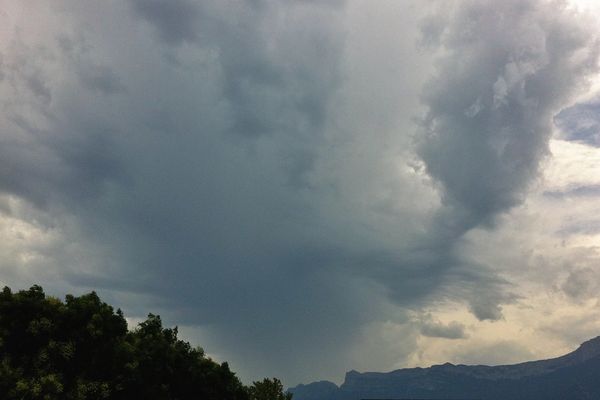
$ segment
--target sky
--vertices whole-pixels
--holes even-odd
[[[122,309],[132,327],[149,313],[159,313],[167,326],[178,325],[181,337],[230,365],[246,383],[268,376],[280,377],[286,386],[326,379],[341,383],[347,370],[382,371],[443,363],[502,364],[559,356],[600,333],[600,29],[600,5],[593,1],[491,0],[416,1],[412,0],[225,0],[29,1],[4,0],[0,5],[0,283],[16,290],[40,283],[49,295],[82,294],[95,289],[102,299]]]

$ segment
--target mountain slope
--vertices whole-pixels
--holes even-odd
[[[446,364],[423,368],[402,369],[386,373],[349,371],[346,375],[344,383],[339,387],[330,382],[319,382],[307,385],[300,385],[289,390],[294,394],[294,400],[348,400],[369,399],[471,399],[494,400],[519,399],[528,400],[600,399],[600,336],[584,343],[572,353],[553,359],[527,362],[513,365],[489,366],[478,365],[474,366]]]

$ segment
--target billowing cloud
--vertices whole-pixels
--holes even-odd
[[[168,43],[174,44],[178,44],[185,41],[193,41],[198,39],[200,24],[198,24],[201,5],[186,0],[168,1],[160,0],[142,1],[136,0],[131,2],[136,12],[145,19],[155,26],[162,40]]]
[[[429,337],[436,337],[450,339],[464,339],[468,337],[465,331],[465,325],[457,321],[452,321],[447,324],[429,318],[423,322],[420,332],[423,335]]]
[[[419,153],[425,162],[428,173],[442,185],[445,205],[454,211],[442,220],[451,231],[460,233],[480,224],[490,224],[498,214],[520,203],[528,186],[537,174],[540,162],[548,153],[548,142],[552,132],[552,118],[572,97],[585,81],[581,79],[598,70],[598,53],[597,38],[589,34],[589,25],[563,6],[561,10],[539,1],[505,1],[491,6],[487,2],[469,1],[460,4],[448,24],[439,36],[438,41],[445,53],[441,56],[436,76],[427,84],[423,97],[428,109],[424,122],[425,133],[419,144]]]
[[[557,9],[544,2],[532,1],[505,1],[492,6],[488,2],[468,1],[459,3],[442,26],[440,16],[427,20],[423,27],[428,46],[438,46],[442,52],[437,65],[437,73],[425,86],[423,99],[428,109],[423,121],[423,135],[417,139],[417,150],[425,164],[426,171],[441,187],[443,204],[435,224],[438,240],[446,245],[461,238],[464,233],[477,226],[492,226],[498,215],[521,203],[529,186],[538,175],[540,163],[548,153],[548,144],[552,131],[552,116],[562,108],[585,82],[582,78],[598,70],[598,53],[597,38],[589,34],[590,24],[564,5]],[[501,317],[500,303],[507,297],[503,292],[486,289],[471,302],[471,310],[481,319],[497,319]],[[449,13],[446,6],[441,12]],[[456,264],[465,263],[457,259]]]
[[[501,320],[504,307],[515,304],[519,297],[493,264],[475,257],[469,232],[477,228],[493,229],[496,218],[520,203],[547,153],[553,115],[585,84],[585,77],[596,70],[593,25],[565,8],[534,1],[459,2],[419,23],[431,6],[415,2],[408,5],[390,1],[376,9],[361,2],[197,1],[132,1],[118,3],[10,2],[0,21],[7,39],[0,43],[0,221],[2,282],[20,287],[39,282],[54,293],[95,289],[136,319],[152,311],[179,325],[210,352],[230,361],[246,380],[279,374],[290,384],[309,379],[341,377],[350,368],[392,368],[408,363],[421,339],[467,338],[466,325],[456,319],[426,319],[430,308],[448,301],[463,304],[479,320]]]

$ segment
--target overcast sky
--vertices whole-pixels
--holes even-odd
[[[381,371],[446,362],[499,364],[555,356],[573,350],[581,341],[600,335],[600,112],[600,6],[591,1],[505,0],[501,1],[309,0],[194,1],[190,0],[32,1],[8,0],[0,3],[0,283],[19,290],[40,283],[48,293],[59,296],[96,290],[105,301],[122,308],[133,326],[150,312],[161,314],[167,325],[179,325],[182,336],[220,361],[227,360],[246,383],[267,376],[279,376],[287,386],[324,379],[340,383],[348,369]]]

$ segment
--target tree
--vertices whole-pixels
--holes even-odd
[[[6,286],[0,295],[0,361],[2,365],[0,372],[0,390],[8,395],[4,398],[35,399],[39,398],[48,399],[98,399],[107,398],[111,392],[111,383],[116,380],[119,369],[114,364],[120,357],[118,343],[124,339],[127,332],[127,324],[120,311],[114,312],[113,308],[101,302],[95,292],[79,297],[67,296],[65,304],[56,298],[46,297],[41,287],[36,285],[29,289],[14,294]]]
[[[127,399],[133,398],[156,399],[215,399],[248,400],[245,388],[226,363],[219,364],[206,357],[202,348],[192,348],[189,343],[177,339],[177,328],[169,329],[163,327],[159,316],[150,314],[147,320],[139,324],[138,328],[129,334],[127,338],[127,343],[132,350],[133,356],[128,365],[127,381],[121,397]]]
[[[257,381],[253,382],[253,385],[248,388],[248,392],[250,400],[292,400],[292,393],[284,392],[282,384],[279,379],[275,378],[270,379],[266,378],[261,381]]]
[[[46,296],[41,286],[33,286],[28,290],[14,293],[6,286],[0,294],[0,391],[3,399],[86,400],[141,398],[151,400],[191,399],[222,400],[248,400],[252,391],[245,387],[225,363],[219,364],[207,357],[203,350],[177,338],[177,328],[164,328],[160,317],[152,314],[134,330],[128,331],[122,312],[101,301],[95,292],[76,297],[68,294],[63,302],[56,298]]]

